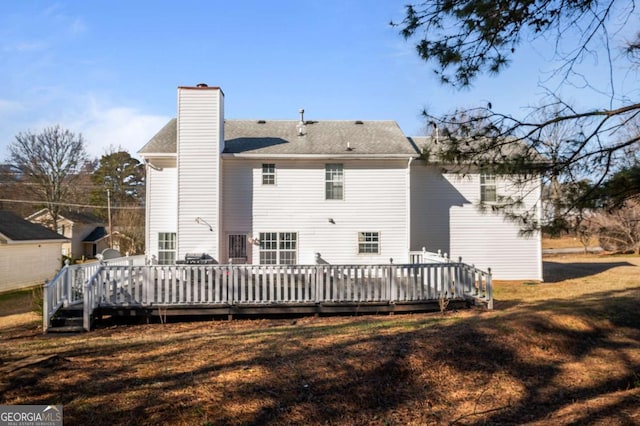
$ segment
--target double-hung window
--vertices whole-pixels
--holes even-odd
[[[482,173],[480,176],[480,194],[481,202],[497,202],[496,180],[496,176],[493,174]]]
[[[342,200],[344,196],[343,164],[336,163],[334,164],[325,164],[325,200]]]
[[[380,237],[379,232],[358,232],[358,254],[380,254]]]
[[[271,163],[262,164],[262,185],[275,185],[276,181],[276,168],[275,164]]]
[[[259,234],[260,236],[260,264],[297,264],[297,233],[293,232],[263,232]]]
[[[158,263],[162,265],[169,265],[175,263],[176,255],[176,233],[172,233],[160,232],[158,235]]]

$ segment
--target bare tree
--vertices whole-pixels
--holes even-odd
[[[407,6],[403,20],[397,24],[403,37],[414,43],[419,57],[432,64],[442,83],[458,87],[468,87],[479,74],[499,74],[508,66],[516,51],[524,44],[543,38],[556,48],[551,60],[556,66],[541,84],[547,94],[528,116],[522,118],[494,110],[490,102],[478,107],[460,109],[441,116],[424,111],[425,119],[438,125],[447,156],[476,167],[493,168],[496,173],[517,173],[532,176],[543,176],[551,187],[561,175],[571,180],[593,179],[595,188],[617,170],[617,165],[640,140],[640,132],[628,132],[629,125],[635,122],[640,114],[640,101],[635,92],[618,93],[618,73],[636,73],[640,55],[640,35],[621,43],[620,54],[616,54],[615,45],[636,22],[635,2],[617,2],[613,0],[575,0],[554,2],[539,0],[509,0],[490,2],[483,0],[428,0]],[[604,104],[578,109],[562,97],[565,87],[577,87],[607,96]],[[595,87],[582,68],[585,61],[597,58],[602,72],[609,76],[609,87]],[[495,164],[496,156],[487,153],[513,152],[512,145],[525,147],[499,165]],[[549,144],[549,137],[560,124],[571,131],[563,135],[560,144]],[[460,128],[468,130],[460,135]],[[550,114],[539,114],[547,110]]]
[[[121,252],[130,255],[140,254],[144,253],[145,235],[145,221],[144,208],[139,205],[133,204],[132,205],[116,210],[113,216],[113,221],[118,232],[118,245]]]
[[[623,253],[634,251],[640,253],[640,202],[636,200],[627,200],[621,206],[610,212],[600,211],[589,218],[590,229],[592,233],[596,235],[600,245],[604,250]]]
[[[16,139],[10,146],[10,160],[21,176],[21,181],[26,183],[26,188],[35,194],[38,199],[43,201],[46,208],[50,211],[52,219],[52,229],[57,229],[58,218],[64,202],[73,190],[73,184],[78,177],[78,172],[87,157],[82,136],[57,126],[45,128],[41,133],[25,132],[16,135]]]

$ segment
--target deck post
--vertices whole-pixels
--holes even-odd
[[[486,290],[485,292],[487,300],[487,308],[491,310],[493,309],[492,285],[492,277],[491,268],[487,268],[486,286]]]
[[[313,287],[314,289],[314,293],[313,298],[316,304],[320,302],[320,298],[322,282],[322,272],[323,268],[321,265],[317,265],[316,267],[315,265],[315,275],[314,280],[315,282]]]
[[[66,308],[69,304],[72,292],[71,287],[72,280],[69,273],[69,267],[70,263],[69,259],[66,259],[64,268],[67,272],[63,275],[63,292],[62,299],[64,308],[65,306]],[[75,279],[75,274],[74,277]]]
[[[42,288],[43,288],[43,332],[46,333],[48,329],[49,325],[49,305],[51,298],[49,291],[48,283],[50,282],[46,278],[45,281]]]
[[[93,308],[90,295],[91,289],[91,282],[87,281],[84,285],[83,304],[83,329],[88,332],[91,328],[91,316]]]
[[[463,276],[463,272],[462,268],[463,264],[461,255],[458,259],[458,264],[456,265],[455,282],[455,292],[457,297],[462,296],[464,295]]]
[[[393,263],[393,258],[390,258],[389,277],[389,303],[395,303],[396,301],[397,286],[396,279],[396,267]]]

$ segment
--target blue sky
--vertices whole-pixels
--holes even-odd
[[[433,112],[446,112],[458,107],[492,103],[495,110],[521,116],[527,111],[524,107],[537,104],[542,90],[537,83],[550,68],[548,46],[542,41],[522,49],[511,67],[498,77],[481,77],[471,89],[458,92],[438,84],[428,65],[418,59],[411,44],[404,41],[388,21],[402,19],[404,1],[339,0],[281,1],[70,1],[49,2],[24,0],[0,2],[0,162],[8,157],[8,146],[19,131],[37,131],[54,123],[84,135],[90,155],[99,157],[110,146],[120,146],[135,154],[176,112],[176,86],[203,83],[221,87],[225,94],[225,117],[247,119],[297,119],[299,107],[306,109],[305,118],[316,120],[327,119],[395,120],[407,135],[424,134],[424,122],[419,113],[426,107]],[[588,72],[598,84],[606,84],[608,72],[600,57],[594,56]],[[620,90],[637,90],[637,74],[624,74]],[[577,102],[588,104],[596,95],[577,89],[569,95]]]

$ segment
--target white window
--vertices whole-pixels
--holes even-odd
[[[343,164],[325,164],[325,198],[328,200],[343,200]]]
[[[260,264],[297,264],[297,233],[291,232],[264,232],[259,234],[260,244]]]
[[[490,174],[482,173],[480,176],[480,188],[481,202],[497,202],[496,181],[496,177],[494,174]]]
[[[379,247],[380,239],[379,232],[358,232],[358,254],[376,254],[380,253],[380,245]]]
[[[276,169],[275,164],[268,163],[270,164],[262,164],[262,185],[275,185],[276,181]]]
[[[176,233],[164,233],[162,232],[158,234],[158,263],[162,265],[169,265],[175,263],[176,255]]]

